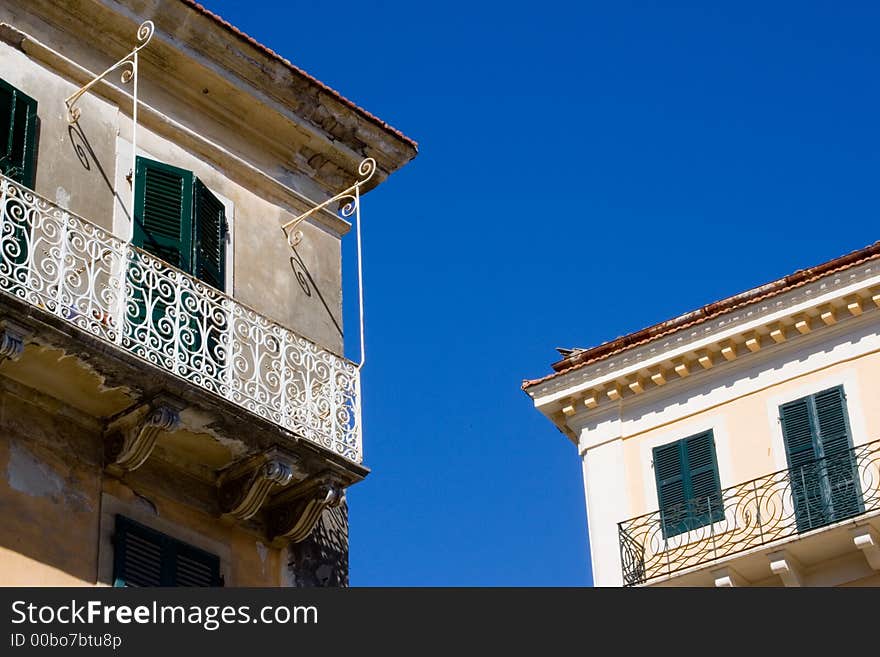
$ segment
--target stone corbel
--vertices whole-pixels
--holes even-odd
[[[25,340],[30,333],[30,330],[8,319],[0,320],[0,362],[7,359],[14,361],[18,360],[23,352]]]
[[[854,544],[863,554],[870,567],[874,570],[880,571],[880,533],[869,525],[857,527],[851,531],[851,536]]]
[[[771,572],[780,577],[783,583],[786,587],[799,587],[803,586],[803,567],[791,554],[784,550],[780,550],[767,555],[769,560]]]
[[[224,521],[242,521],[253,517],[261,508],[271,493],[284,488],[296,481],[304,479],[306,475],[299,457],[274,448],[255,456],[244,460],[228,468],[221,476],[218,482],[219,501]]]
[[[725,567],[720,569],[712,571],[715,587],[721,588],[744,587],[749,586],[749,582],[731,567]]]
[[[154,449],[157,438],[161,432],[175,430],[180,424],[180,413],[185,407],[184,403],[173,397],[161,395],[111,423],[106,429],[105,452],[107,469],[118,476],[138,468],[148,459]]]
[[[297,543],[301,542],[307,538],[317,523],[325,509],[338,506],[344,499],[345,491],[343,481],[338,477],[329,473],[324,473],[304,482],[300,485],[286,491],[272,500],[268,513],[268,528],[270,537],[275,544],[286,541]]]

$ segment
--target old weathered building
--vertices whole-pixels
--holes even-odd
[[[0,4],[0,506],[0,583],[10,585],[346,585],[348,552],[346,488],[367,476],[361,442],[359,366],[343,357],[341,241],[351,226],[360,196],[417,155],[416,143],[190,0],[34,0]],[[346,189],[350,193],[297,220]]]
[[[594,582],[598,585],[723,586],[880,586],[880,268],[880,242],[590,349],[565,350],[550,375],[522,384],[537,408],[576,444],[582,461]]]

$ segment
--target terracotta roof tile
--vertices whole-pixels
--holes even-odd
[[[643,345],[653,340],[707,321],[746,305],[778,295],[816,280],[821,277],[857,266],[867,261],[880,258],[880,240],[871,245],[813,267],[797,271],[792,274],[766,284],[707,305],[693,311],[623,336],[589,349],[577,350],[567,357],[550,365],[556,372],[537,379],[522,381],[523,390],[620,353],[634,347]]]
[[[355,111],[387,131],[395,135],[418,150],[418,143],[379,118],[340,94],[340,93],[304,71],[285,58],[240,30],[224,19],[193,0],[179,0],[214,21],[239,38],[249,43],[270,57],[282,63],[295,74],[305,78]]]

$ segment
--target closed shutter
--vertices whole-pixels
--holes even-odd
[[[837,521],[861,513],[863,509],[861,492],[857,474],[857,467],[850,434],[844,394],[842,387],[836,387],[815,394],[813,398],[818,430],[818,441],[821,447],[825,478],[826,476],[831,519]]]
[[[35,170],[36,148],[37,104],[35,100],[4,81],[0,79],[0,170],[3,174],[28,187],[33,188]]]
[[[839,386],[788,403],[780,407],[780,416],[789,467],[789,474],[798,530],[804,532],[861,513],[863,508],[862,497],[857,474],[857,466],[853,452],[843,389]]]
[[[691,528],[703,526],[711,522],[715,522],[723,518],[723,511],[713,432],[708,431],[683,440],[685,448],[688,469],[689,497],[692,501],[690,522]]]
[[[224,204],[200,181],[195,179],[194,197],[195,249],[195,265],[194,274],[200,279],[223,292],[225,285],[225,248],[226,220]]]
[[[117,514],[114,543],[114,586],[138,587],[155,586],[166,586],[205,587],[222,585],[219,570],[219,560],[217,556],[184,543]]]
[[[670,444],[655,448],[653,453],[660,508],[663,536],[667,538],[722,520],[724,515],[713,433],[711,430]]]
[[[192,240],[193,173],[162,163],[138,157],[136,163],[136,186],[134,230],[133,243],[166,262],[187,272],[192,270]]]
[[[827,511],[822,490],[822,484],[816,461],[819,455],[811,408],[811,399],[807,397],[780,406],[780,417],[786,450],[792,498],[798,530],[805,531],[827,523]]]
[[[687,530],[687,510],[683,469],[682,451],[680,441],[653,449],[653,457],[660,509],[663,535],[667,537],[674,536]]]

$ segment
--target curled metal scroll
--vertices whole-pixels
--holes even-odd
[[[124,68],[119,80],[124,84],[129,83],[136,75],[136,55],[151,39],[155,31],[155,27],[152,21],[147,20],[140,25],[137,31],[137,39],[139,43],[133,50],[120,60],[115,63],[99,75],[65,99],[68,115],[68,121],[72,124],[77,122],[81,115],[81,109],[75,106],[77,102],[88,90],[115,70]]]
[[[343,217],[350,217],[358,210],[360,188],[368,182],[374,175],[377,167],[375,159],[367,157],[358,166],[359,179],[350,187],[329,199],[328,199],[283,225],[282,229],[285,233],[288,243],[292,247],[296,246],[303,240],[303,232],[296,228],[306,219],[321,210],[335,203],[343,204],[338,213]]]

